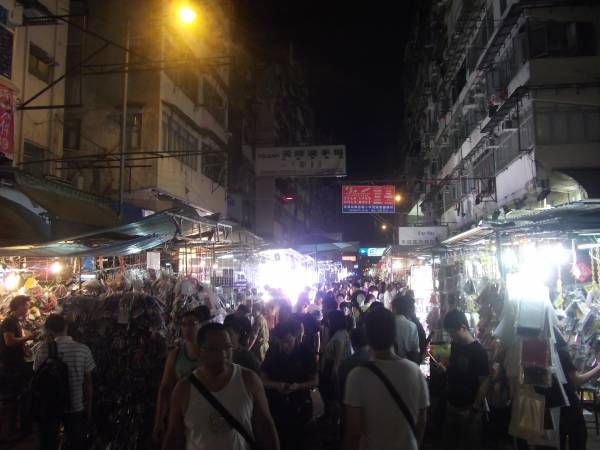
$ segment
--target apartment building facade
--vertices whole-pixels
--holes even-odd
[[[117,200],[123,179],[123,199],[126,204],[152,211],[160,211],[181,204],[193,207],[201,214],[225,214],[226,205],[227,167],[229,135],[228,125],[229,43],[229,2],[208,0],[188,2],[197,14],[197,20],[188,24],[182,22],[174,2],[166,0],[135,0],[127,2],[112,0],[72,0],[72,9],[83,15],[69,33],[69,63],[74,69],[67,81],[67,102],[77,106],[67,110],[65,125],[65,177],[78,187]],[[126,94],[125,171],[121,170],[120,158],[124,100]]]
[[[447,224],[451,230],[459,231],[492,214],[503,214],[511,210],[552,206],[600,195],[595,179],[600,172],[600,8],[597,2],[567,2],[556,0],[450,0],[439,2],[425,2],[420,9],[409,43],[405,51],[407,98],[403,127],[405,138],[405,171],[411,208],[408,221],[414,223]]]
[[[49,86],[52,81],[64,75],[66,68],[67,38],[68,25],[42,19],[49,16],[69,13],[69,0],[50,0],[30,1],[0,0],[0,68],[1,126],[2,131],[0,156],[5,166],[19,167],[35,175],[59,175],[57,167],[51,160],[62,156],[62,137],[64,117],[63,110],[59,107],[64,104],[64,85]]]

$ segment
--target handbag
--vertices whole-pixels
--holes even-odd
[[[234,417],[231,414],[219,401],[201,382],[193,373],[188,378],[190,382],[211,405],[228,423],[233,428],[242,436],[252,450],[260,450],[256,442],[250,434],[238,420]]]
[[[367,362],[362,366],[368,369],[377,376],[387,389],[406,419],[413,434],[414,438],[418,441],[416,427],[414,419],[410,411],[407,406],[398,392],[389,380],[381,370],[380,368],[376,366],[373,362]]]

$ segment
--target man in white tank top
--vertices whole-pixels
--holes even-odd
[[[200,365],[192,374],[221,404],[236,420],[256,443],[257,447],[266,450],[279,450],[279,441],[261,380],[255,373],[232,363],[232,344],[229,334],[222,324],[212,323],[204,326],[198,332],[197,340]],[[217,449],[238,450],[251,450],[250,444],[209,402],[188,379],[183,379],[177,385],[172,394],[167,435],[163,444],[163,450],[213,450]]]

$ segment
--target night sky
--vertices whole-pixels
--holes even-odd
[[[300,0],[238,0],[238,17],[251,32],[253,44],[267,50],[284,47],[291,43],[307,73],[319,138],[346,145],[348,154],[347,164],[349,179],[383,178],[392,176],[393,169],[398,169],[402,159],[399,152],[402,92],[402,60],[410,13],[405,9],[400,15],[395,8],[378,8],[371,4],[359,2]],[[349,240],[360,240],[367,244],[383,244],[386,238],[376,228],[374,219],[368,215],[344,215],[344,239]]]

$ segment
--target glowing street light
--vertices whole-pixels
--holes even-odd
[[[387,224],[386,225],[385,223],[381,225],[381,229],[382,231],[386,231],[388,227]]]
[[[400,203],[402,201],[402,197],[401,194],[397,193],[397,195],[396,193],[394,199],[396,203]]]
[[[188,6],[185,5],[180,7],[179,6],[178,13],[179,20],[185,24],[189,25],[193,24],[196,20],[197,18],[197,14],[195,10]]]

